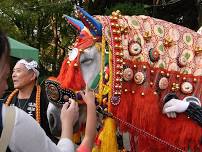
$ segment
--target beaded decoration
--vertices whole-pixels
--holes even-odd
[[[40,116],[40,98],[41,88],[38,84],[36,87],[37,91],[36,89],[36,121],[40,124],[41,119]],[[18,94],[17,93],[20,91],[17,89],[15,89],[8,97],[6,102],[5,103],[8,107],[10,105],[12,101],[14,96]]]
[[[70,89],[62,89],[60,86],[60,84],[51,78],[50,78],[45,81],[45,89],[48,100],[48,101],[58,105],[63,105],[64,103],[69,101],[69,98],[76,100],[76,95],[74,91]]]

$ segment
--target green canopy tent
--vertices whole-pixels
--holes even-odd
[[[9,37],[8,38],[10,45],[11,51],[11,55],[12,57],[21,58],[19,59],[24,58],[30,58],[37,61],[38,63],[38,59],[39,53],[38,49],[34,48],[22,43],[15,40]]]

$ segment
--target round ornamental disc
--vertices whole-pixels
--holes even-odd
[[[161,25],[155,25],[154,27],[154,31],[155,35],[160,36],[158,37],[163,37],[165,32],[164,29],[165,28]]]
[[[70,52],[69,50],[69,60],[71,61],[75,60],[78,55],[78,51],[79,52],[77,48],[73,48]]]
[[[166,89],[168,87],[169,81],[168,83],[168,78],[164,77],[160,79],[159,82],[159,88],[162,90]]]
[[[137,72],[134,76],[134,80],[136,83],[137,84],[141,84],[145,81],[145,77],[143,73],[141,72]]]
[[[58,83],[50,80],[46,80],[45,85],[45,89],[47,97],[47,99],[51,102],[56,104],[60,104],[62,96],[61,89]]]
[[[111,103],[114,105],[118,105],[120,102],[120,97],[115,95],[113,95],[111,99]]]
[[[136,42],[133,42],[129,44],[129,51],[130,55],[134,56],[140,54],[142,50],[141,45],[140,44]]]
[[[184,50],[183,51],[179,57],[178,60],[179,65],[183,67],[184,66],[185,66],[192,61],[193,61],[194,57],[194,55],[193,51],[186,49]]]
[[[123,74],[123,78],[125,81],[129,81],[132,80],[133,76],[133,70],[130,68],[126,68],[125,70],[124,68]]]
[[[157,49],[153,49],[153,48],[149,50],[149,56],[151,61],[154,62],[158,61],[160,57],[160,55]]]
[[[189,94],[193,92],[193,85],[189,82],[183,82],[181,85],[181,91],[185,94]]]
[[[193,44],[193,37],[191,33],[184,33],[183,35],[183,39],[185,43],[186,44],[190,46]]]
[[[188,62],[187,61],[185,57],[184,56],[180,56],[178,60],[179,66],[182,67],[186,66]]]
[[[172,28],[170,29],[169,30],[169,34],[168,32],[169,38],[170,36],[173,40],[174,41],[178,41],[180,38],[180,31],[179,33],[178,29]]]

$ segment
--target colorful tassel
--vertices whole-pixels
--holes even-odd
[[[111,118],[109,117],[105,119],[104,124],[103,130],[100,134],[99,138],[101,141],[101,143],[100,152],[118,152],[118,147],[116,137],[116,128],[115,121]]]
[[[82,90],[85,86],[85,83],[83,79],[82,73],[80,68],[78,58],[79,60],[80,55],[78,55],[77,59],[74,60],[70,62],[68,59],[66,59],[63,61],[61,69],[59,74],[57,78],[57,79],[60,83],[63,89],[64,88],[68,88],[73,90],[76,91]]]
[[[73,140],[72,138],[73,143],[79,144],[81,141],[81,136],[80,132],[75,133],[73,135]]]

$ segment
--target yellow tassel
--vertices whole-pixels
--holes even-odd
[[[100,150],[96,145],[94,148],[93,146],[92,152],[100,152]]]
[[[100,151],[98,152],[118,152],[118,148],[116,136],[116,127],[115,122],[112,118],[108,117],[109,118],[106,118],[104,122],[104,126],[102,132],[100,134],[99,138],[101,141]]]
[[[102,56],[101,60],[102,58],[101,63],[101,67],[100,76],[99,87],[99,91],[98,100],[101,105],[102,100],[102,96],[103,84],[103,72],[105,64],[105,38],[103,35],[102,40],[101,52],[102,50],[101,54]]]
[[[108,84],[109,88],[112,88],[113,80],[113,70],[112,55],[112,51],[109,46],[110,51],[109,49],[109,80]],[[112,89],[110,89],[110,91],[108,95],[108,112],[112,111],[111,110],[111,106],[110,106],[112,95]]]

